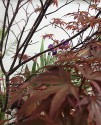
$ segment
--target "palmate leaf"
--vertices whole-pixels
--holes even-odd
[[[38,86],[44,84],[48,85],[51,84],[49,85],[56,84],[66,84],[64,83],[70,84],[70,73],[66,71],[65,71],[60,67],[62,66],[58,67],[60,66],[48,66],[47,65],[46,70],[45,72],[40,74],[36,77],[33,77],[29,82],[33,84],[34,84],[34,83],[38,85]]]
[[[80,66],[76,64],[77,69],[79,70],[84,77],[90,80],[94,80],[101,81],[101,71],[93,71],[91,67],[89,67],[91,66],[87,64],[83,65],[83,67]]]
[[[101,94],[99,94],[96,92],[94,96],[87,96],[83,97],[83,98],[79,103],[79,105],[83,106],[86,105],[88,110],[88,125],[93,125],[96,121],[96,125],[100,125],[101,123]]]
[[[51,103],[51,101],[53,97],[53,95],[52,95],[47,98],[41,101],[40,104],[36,109],[31,115],[31,118],[33,118],[33,116],[37,116],[39,113],[44,111],[45,114],[45,111],[48,111]]]
[[[22,97],[23,94],[24,96],[24,91],[26,90],[30,92],[28,93],[27,91],[26,94],[28,94],[32,93],[32,89],[28,89],[30,90],[26,89],[30,87],[30,86],[38,88],[41,84],[41,86],[44,85],[48,86],[51,85],[57,85],[70,84],[70,74],[62,69],[61,67],[55,66],[48,66],[46,70],[48,71],[45,72],[40,74],[36,77],[34,77],[30,80],[19,87],[19,90],[15,91],[12,93],[11,94],[10,102],[9,103],[10,105],[14,103],[17,99]],[[36,86],[33,86],[34,85]]]
[[[38,119],[32,119],[21,122],[19,122],[16,124],[14,125],[46,125],[45,122],[45,120],[37,118]]]
[[[41,118],[31,118],[22,122],[18,122],[18,123],[14,125],[29,125],[27,124],[32,125],[60,125],[56,123],[51,120],[48,116],[45,116]]]
[[[45,89],[41,89],[42,90],[38,89],[39,88],[41,87],[39,86],[40,87],[36,86],[38,90],[34,90],[33,93],[34,94],[30,97],[29,98],[24,104],[21,109],[21,110],[18,111],[17,115],[18,119],[19,119],[24,116],[25,117],[31,115],[33,115],[36,110],[38,109],[34,108],[33,108],[37,101],[38,103],[39,101],[39,105],[41,105],[41,101],[45,100],[43,99],[47,99],[52,95],[54,95],[53,99],[52,99],[50,111],[49,115],[53,118],[54,116],[57,112],[61,106],[65,99],[68,94],[72,94],[77,100],[79,100],[78,97],[78,92],[76,88],[71,84],[70,79],[70,74],[62,69],[60,65],[60,67],[58,66],[50,66],[46,68],[46,72],[41,74],[40,74],[38,78],[34,78],[30,81],[28,82],[32,83],[36,83],[37,85],[41,85],[48,84],[48,85]],[[44,108],[42,107],[43,111],[45,107]]]
[[[99,0],[91,0],[95,3],[99,2],[98,3],[101,1]]]
[[[8,120],[0,120],[0,125],[4,125],[4,123]]]
[[[79,89],[76,87],[72,85],[71,86],[69,89],[70,89],[69,92],[71,94],[76,98],[79,103],[79,94],[78,93]]]
[[[89,51],[90,55],[96,58],[96,59],[100,59],[101,57],[101,44],[99,40],[99,42],[97,41],[92,42],[94,43],[90,43],[89,47]]]
[[[55,65],[51,66],[52,65],[46,67],[46,72],[52,74],[57,75],[57,76],[62,78],[60,79],[62,79],[66,82],[70,83],[70,73],[69,72],[64,70],[62,67],[63,66],[53,66]]]
[[[49,85],[54,84],[64,84],[65,80],[64,82],[63,79],[62,79],[58,76],[53,74],[47,73],[48,74],[44,73],[42,74],[40,74],[42,75],[32,80],[32,82],[38,85],[45,84],[46,85],[48,85],[51,84]]]
[[[89,52],[89,48],[85,48],[85,49],[79,51],[76,56],[79,57],[84,57],[88,56]]]
[[[20,118],[24,115],[25,116],[31,115],[30,114],[35,111],[36,108],[32,108],[33,106],[33,104],[34,106],[36,102],[46,99],[46,98],[60,90],[63,86],[64,85],[59,85],[61,86],[51,86],[45,90],[37,91],[37,90],[33,92],[33,96],[30,97],[24,104],[21,109],[21,110],[18,111],[17,116],[19,118]]]
[[[88,96],[84,96],[82,100],[80,100],[78,104],[75,106],[82,105],[80,106],[85,105],[89,103],[89,97]]]
[[[56,93],[52,100],[50,109],[50,113],[49,114],[51,118],[54,118],[55,117],[58,110],[64,101],[66,97],[66,96],[69,92],[69,86],[67,85],[65,86],[60,90]]]
[[[27,82],[23,84],[18,88],[17,88],[12,92],[10,92],[10,96],[8,105],[11,106],[12,106],[13,103],[19,99],[23,99],[21,98],[25,95],[27,95],[33,91],[31,89],[28,94],[25,90],[27,89],[25,88],[30,88],[31,87],[30,82]],[[12,90],[12,85],[10,89]],[[15,88],[15,87],[14,86],[14,88]]]
[[[54,34],[44,34],[46,35],[42,35],[43,40],[44,39],[49,38],[53,38]]]
[[[42,119],[45,123],[43,124],[47,125],[60,125],[58,124],[51,119],[47,114],[46,111],[47,113],[50,107],[51,101],[53,97],[53,94],[51,97],[50,95],[48,99],[45,99],[40,102],[40,104],[36,109],[31,115],[29,119],[28,120],[28,121],[33,120],[33,125],[38,118],[36,120],[36,115],[37,117],[40,112],[42,116],[43,114],[43,120],[41,117],[41,121]],[[42,121],[40,124],[37,125],[41,125]],[[40,119],[39,120],[40,122]],[[46,123],[47,123],[48,124],[46,124]],[[36,125],[36,124],[35,123],[35,125]]]
[[[53,4],[57,6],[55,7],[58,7],[58,0],[53,0]]]
[[[96,125],[100,125],[101,123],[101,94],[96,94],[96,96],[91,98],[90,99],[90,103],[88,107],[89,114],[88,118],[88,122],[91,123],[94,121],[96,122]]]
[[[78,89],[72,85],[66,85],[62,88],[60,88],[62,89],[58,91],[54,96],[52,100],[50,110],[50,114],[49,112],[50,117],[54,119],[56,115],[56,114],[64,101],[66,99],[66,95],[67,96],[70,94],[74,96],[77,100],[78,101],[79,101],[78,94]]]
[[[72,84],[71,86],[66,84],[62,84],[64,85],[52,86],[48,87],[46,90],[36,91],[33,92],[33,96],[28,99],[19,111],[18,110],[17,117],[18,119],[23,118],[23,116],[25,117],[30,116],[32,118],[36,116],[36,115],[42,111],[43,111],[50,105],[46,106],[45,107],[46,102],[49,98],[49,96],[54,94],[54,96],[51,103],[50,111],[49,115],[52,119],[53,117],[54,119],[55,113],[56,115],[65,99],[68,94],[72,94]],[[39,109],[36,105],[36,102],[39,102],[42,101],[44,102],[43,103],[39,103]],[[44,101],[42,100],[46,99],[46,101]],[[77,92],[76,90],[75,94]]]
[[[97,91],[97,92],[101,94],[101,89],[99,85],[97,85],[99,84],[94,81],[91,81],[91,83],[95,88]]]
[[[78,109],[75,114],[73,119],[72,120],[72,124],[70,125],[88,125],[87,120],[88,116],[88,112],[86,108],[84,107],[82,107],[82,110]]]

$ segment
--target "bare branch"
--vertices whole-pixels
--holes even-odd
[[[44,1],[40,0],[41,6],[43,11],[44,11],[44,7],[43,2]]]
[[[42,21],[43,18],[45,13],[48,8],[49,7],[52,0],[46,1],[44,5],[44,11],[41,11],[35,22],[34,23],[29,33],[28,34],[22,45],[21,45],[21,47],[20,47],[19,52],[21,49],[24,46],[24,49],[23,49],[22,56],[21,56],[22,59],[22,57],[24,53],[26,51],[27,46],[34,33],[34,34],[41,21]],[[21,62],[21,59],[20,59],[19,64]],[[24,45],[25,45],[25,46]]]
[[[6,9],[4,19],[3,26],[2,30],[3,28],[2,33],[2,35],[0,45],[0,50],[2,53],[3,46],[3,42],[5,34],[6,21],[8,10],[10,4],[10,0],[8,0]]]
[[[56,12],[65,6],[73,2],[74,0],[69,1],[71,2],[67,2],[63,5],[54,11],[50,12],[44,15],[46,16],[52,14]]]
[[[14,72],[21,66],[24,64],[25,64],[30,61],[39,56],[47,52],[51,51],[51,50],[60,46],[68,41],[72,40],[73,39],[85,31],[90,27],[90,24],[87,26],[79,32],[74,35],[68,39],[67,38],[64,42],[60,43],[57,45],[44,51],[33,56],[27,60],[19,63],[18,65],[11,70],[9,70],[9,75],[10,75]],[[95,17],[96,19],[101,13],[101,11],[99,11]],[[76,46],[72,48],[72,51],[75,47],[79,46],[79,44],[77,45]],[[97,34],[99,32],[95,32],[93,35]],[[87,39],[89,39],[88,37]],[[81,43],[80,44],[81,46]]]

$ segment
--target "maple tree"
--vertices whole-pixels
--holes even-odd
[[[45,28],[38,29],[39,24],[40,24],[44,17],[57,11],[63,8],[64,6],[68,5],[76,0],[66,1],[63,6],[59,7],[59,0],[44,0],[46,1],[39,0],[40,4],[35,9],[33,6],[33,0],[18,0],[16,6],[15,10],[13,11],[13,15],[11,19],[9,19],[8,12],[10,6],[12,7],[10,0],[2,0],[3,4],[5,8],[5,13],[3,23],[2,31],[0,32],[1,36],[0,41],[0,63],[2,75],[0,79],[0,83],[5,85],[4,92],[0,91],[0,109],[1,107],[0,116],[0,125],[3,125],[6,121],[6,124],[25,125],[30,124],[31,125],[35,124],[36,125],[101,125],[101,118],[100,120],[101,113],[101,51],[101,9],[98,4],[101,4],[100,0],[93,0],[89,1],[83,0],[84,2],[88,4],[88,11],[82,11],[78,8],[78,12],[69,13],[62,15],[63,17],[59,18],[53,18],[49,25],[57,27],[63,30],[67,34],[68,38],[63,40],[55,39],[53,33],[47,34],[42,35],[42,43],[41,48],[39,53],[32,56],[30,56],[25,53],[28,46],[32,43],[31,39],[35,33]],[[14,55],[12,57],[12,61],[9,70],[7,71],[4,65],[3,60],[6,54],[9,36],[9,33],[13,31],[11,29],[14,24],[17,15],[20,9],[27,4],[27,8],[31,4],[34,10],[30,15],[25,9],[27,17],[25,24],[21,30],[20,34],[17,37],[15,33],[17,43]],[[22,41],[26,27],[30,18],[31,14],[38,14],[37,18],[33,24],[24,40]],[[47,47],[49,48],[44,51],[43,40],[49,39],[54,42]],[[46,13],[47,9],[52,6],[56,6],[56,10],[52,12]],[[29,69],[27,64],[29,61],[33,61],[32,71]],[[72,21],[66,21],[64,20],[70,16],[72,17]],[[12,109],[17,108],[17,112],[12,115]],[[96,11],[95,15],[91,15],[90,12],[92,10]],[[11,114],[11,118],[5,118],[5,115]],[[74,38],[76,40],[76,44],[74,46],[73,42]],[[37,60],[40,56],[40,66]],[[19,22],[15,24],[19,26]],[[16,73],[17,70],[20,69],[20,71]],[[85,37],[85,32],[87,33]]]

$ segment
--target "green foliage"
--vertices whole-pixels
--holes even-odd
[[[98,39],[101,43],[101,36],[98,36]]]
[[[43,53],[40,57],[40,65],[41,67],[45,66],[46,52],[44,55]],[[42,39],[40,50],[40,52],[43,52],[44,50],[44,39]]]
[[[0,40],[2,35],[2,30],[0,28]]]
[[[5,96],[4,95],[0,95],[0,107],[4,106],[5,104]]]
[[[32,73],[35,73],[36,71],[36,70],[37,66],[36,68],[37,64],[35,60],[32,67]]]
[[[5,52],[5,53],[8,57],[11,53],[13,53],[17,44],[17,41],[12,41],[14,42],[10,42]]]
[[[5,96],[4,95],[0,95],[0,111],[1,109],[1,108],[5,106]],[[0,120],[4,120],[5,118],[5,112],[1,111],[0,112]]]
[[[56,58],[57,57],[52,56],[49,54],[43,53],[45,54],[43,54],[38,58],[34,61],[32,68],[32,73],[34,73],[39,69],[46,66],[51,65],[55,62]],[[42,39],[40,50],[40,53],[44,51],[45,50],[44,47],[44,39]]]
[[[2,29],[0,29],[0,40],[2,36]],[[6,34],[4,31],[4,37],[5,39]]]
[[[0,112],[0,120],[4,120],[5,118],[5,113],[4,112]]]
[[[5,54],[9,56],[12,52],[13,53],[17,44],[17,42],[15,41],[11,42],[13,41],[10,41],[6,48],[5,53]],[[1,41],[2,33],[2,29],[0,29],[0,39]],[[4,34],[4,38],[5,38],[6,34],[5,32]],[[5,42],[4,40],[4,47],[6,43]]]

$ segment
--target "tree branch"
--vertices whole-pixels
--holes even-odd
[[[54,11],[50,12],[44,15],[46,16],[52,14],[56,12],[65,6],[73,2],[74,0],[69,1],[71,2],[67,2],[63,5]]]
[[[22,48],[23,47],[24,47],[23,51],[21,55],[21,57],[19,63],[20,65],[21,60],[26,49],[30,41],[30,40],[35,32],[37,28],[42,20],[46,11],[50,5],[50,4],[52,0],[46,0],[45,4],[44,5],[44,11],[42,10],[34,23],[32,27],[24,41],[20,47],[17,51],[15,55],[15,59],[14,59],[9,71],[12,69],[15,63],[19,52]],[[21,36],[20,39],[19,40],[21,40]],[[22,34],[21,35],[22,37]],[[19,41],[19,42],[20,42],[21,41]]]
[[[51,51],[51,50],[60,46],[63,44],[64,44],[69,41],[73,39],[78,36],[85,31],[90,27],[90,24],[87,25],[89,26],[87,26],[79,32],[74,35],[68,39],[67,38],[64,42],[60,43],[57,45],[44,51],[33,56],[27,60],[20,63],[10,71],[9,70],[9,75],[10,75],[18,69],[18,68],[24,64],[25,64],[30,61],[39,56],[47,52]],[[96,19],[101,13],[101,11],[99,11],[95,17]],[[76,45],[76,47],[77,47],[77,46]],[[73,49],[72,48],[72,50],[73,50]]]
[[[4,38],[5,34],[6,21],[8,10],[10,4],[10,0],[8,0],[6,10],[5,11],[4,20],[3,24],[2,33],[0,44],[0,51],[2,54],[3,43],[5,36]]]

